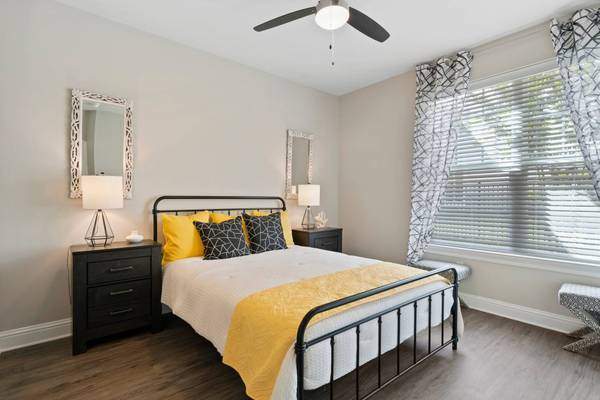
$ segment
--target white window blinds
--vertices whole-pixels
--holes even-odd
[[[585,169],[565,99],[565,95],[558,70],[554,70],[472,91],[467,97],[458,136],[458,146],[450,178],[434,228],[433,243],[511,253],[520,253],[550,257],[600,261],[600,203],[593,189],[589,172]]]

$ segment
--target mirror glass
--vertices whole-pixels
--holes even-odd
[[[82,152],[81,175],[102,175],[123,176],[123,165],[125,122],[125,107],[121,105],[88,99],[82,99]]]
[[[292,179],[291,183],[294,187],[300,184],[305,184],[309,183],[308,169],[309,167],[309,147],[310,141],[304,138],[294,137],[292,145],[293,149],[292,168]]]

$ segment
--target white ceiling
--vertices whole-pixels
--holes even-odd
[[[349,4],[373,18],[392,34],[384,44],[373,41],[347,25],[335,32],[335,67],[331,67],[328,47],[332,35],[316,25],[312,16],[258,34],[252,30],[253,26],[280,15],[316,4],[317,0],[60,0],[57,1],[109,19],[258,69],[336,95],[344,94],[411,69],[415,64],[465,48],[469,48],[546,21],[590,3],[590,0],[404,0],[348,0]]]

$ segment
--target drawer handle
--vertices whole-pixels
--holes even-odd
[[[110,296],[115,296],[119,295],[128,294],[133,292],[133,290],[132,288],[124,290],[118,291],[116,291],[110,292]]]
[[[121,272],[131,270],[135,269],[134,268],[133,266],[127,266],[125,267],[113,267],[109,269],[109,272],[113,273],[117,272]]]
[[[126,308],[128,309],[124,309],[116,311],[112,311],[110,312],[110,316],[114,316],[131,312],[133,311],[133,308]]]

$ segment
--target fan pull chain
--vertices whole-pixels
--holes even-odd
[[[331,34],[331,39],[329,47],[331,60],[331,66],[334,67],[335,65],[335,58],[334,47],[335,41],[334,36],[334,32],[332,29]]]

